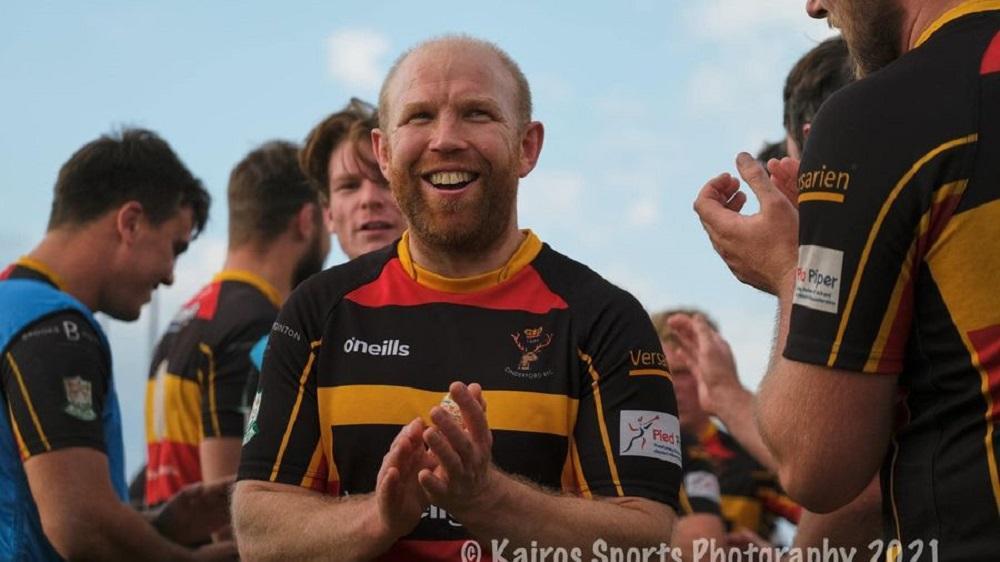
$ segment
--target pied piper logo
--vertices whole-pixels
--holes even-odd
[[[401,344],[400,340],[396,339],[390,339],[384,340],[380,343],[371,343],[352,337],[345,341],[343,348],[345,353],[360,353],[375,356],[395,356],[406,357],[410,355],[410,346],[406,344]]]
[[[531,368],[531,364],[539,359],[538,353],[552,343],[553,338],[553,334],[543,334],[543,327],[536,328],[525,328],[522,333],[510,334],[517,348],[522,352],[521,360],[518,366],[518,370],[523,371],[527,371]],[[522,334],[524,338],[522,342]]]
[[[628,453],[638,441],[640,449],[646,449],[647,441],[647,434],[656,421],[660,419],[658,415],[647,421],[641,416],[632,423],[627,424],[628,429],[635,433],[627,446],[621,453]],[[658,429],[654,429],[652,438],[657,439],[669,439],[668,443],[673,443],[674,436],[665,434],[661,436],[662,432]]]

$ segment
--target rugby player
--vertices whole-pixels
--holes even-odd
[[[299,156],[302,169],[328,202],[330,232],[336,236],[341,249],[349,260],[383,247],[399,238],[405,227],[404,220],[393,197],[387,181],[381,172],[371,147],[370,132],[378,126],[377,113],[372,106],[355,97],[343,109],[330,115],[312,129],[306,139]]]
[[[856,1],[809,0],[806,10],[840,28],[864,78],[834,95],[816,116],[797,177],[798,211],[746,153],[736,158],[739,171],[760,201],[760,213],[749,218],[738,214],[747,195],[738,193],[739,181],[725,173],[710,180],[694,204],[715,247],[740,280],[778,296],[780,310],[776,350],[758,396],[757,420],[786,490],[810,510],[830,511],[847,503],[864,490],[881,466],[886,538],[896,540],[889,554],[899,560],[913,559],[929,549],[941,560],[992,560],[1000,550],[1000,493],[996,428],[1000,414],[1000,309],[995,288],[1000,259],[1000,140],[1000,1],[912,0]]]
[[[601,538],[610,546],[657,546],[669,543],[680,477],[679,427],[671,382],[650,320],[633,298],[517,227],[516,186],[534,167],[542,147],[543,125],[531,119],[529,84],[512,59],[492,44],[466,37],[449,37],[425,42],[402,56],[390,71],[380,94],[380,128],[372,134],[375,154],[410,227],[399,242],[313,277],[294,292],[276,321],[262,371],[260,406],[248,429],[233,505],[234,527],[244,556],[251,559],[404,560],[456,560],[471,536],[488,550],[492,538],[506,549],[536,545],[590,549]],[[448,392],[459,412],[447,412],[437,405]]]
[[[248,405],[246,388],[252,371],[250,348],[270,331],[280,306],[295,285],[321,269],[330,245],[318,191],[308,181],[298,165],[298,146],[284,141],[270,141],[251,151],[231,170],[228,187],[228,251],[221,271],[181,308],[156,348],[150,369],[146,401],[147,459],[146,504],[153,507],[167,501],[187,485],[200,481],[213,482],[236,474]]]
[[[128,506],[126,497],[121,419],[111,371],[111,355],[105,335],[93,315],[96,311],[124,321],[135,320],[157,286],[172,284],[175,261],[206,223],[210,196],[160,137],[147,130],[129,129],[84,144],[60,169],[47,231],[41,242],[27,255],[0,273],[0,349],[3,355],[0,376],[4,414],[0,417],[0,559],[9,560],[224,560],[236,555],[231,541],[193,550],[180,545],[205,542],[211,531],[226,524],[227,486],[190,487],[149,521]]]

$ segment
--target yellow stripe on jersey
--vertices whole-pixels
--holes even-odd
[[[685,489],[682,484],[679,490],[679,499],[682,512],[681,515],[690,515],[694,513],[694,511],[691,505],[688,497],[686,493]]]
[[[322,442],[318,442],[313,454],[311,458],[306,471],[299,485],[308,488],[314,488],[317,481],[322,481],[324,490],[328,478],[327,474],[319,475],[319,469],[324,457],[324,450]]]
[[[816,192],[808,192],[798,195],[798,202],[800,204],[805,202],[816,201],[843,203],[845,198],[844,193]]]
[[[830,367],[835,366],[841,343],[853,310],[853,306],[869,259],[874,242],[889,211],[901,192],[924,165],[943,152],[957,147],[976,142],[978,138],[977,133],[949,141],[935,148],[919,159],[902,177],[893,188],[883,204],[871,229],[856,270],[834,342],[826,365]]]
[[[322,345],[322,340],[318,340],[310,343],[310,353],[299,379],[299,383],[297,395],[291,414],[288,420],[269,480],[273,482],[276,480],[279,469],[301,406],[304,393],[304,388],[307,381],[317,354],[316,349]]]
[[[721,500],[721,509],[724,519],[732,523],[734,528],[744,528],[756,531],[759,527],[763,511],[761,502],[755,498],[731,495],[722,495]]]
[[[12,409],[8,403],[8,412],[15,439],[19,450],[19,453],[22,459],[27,459],[30,455],[26,445],[23,440],[19,427],[14,417]]]
[[[599,382],[600,376],[594,367],[592,358],[581,350],[577,350],[580,358],[586,365],[592,380],[591,384],[595,402],[595,408],[603,444],[607,458],[610,471],[618,496],[624,496],[624,495],[610,441],[607,426],[605,420],[602,402],[599,387]]]
[[[35,259],[28,256],[23,256],[15,262],[15,265],[31,269],[41,274],[46,277],[61,291],[66,292],[66,286],[62,279],[56,274],[45,264]]]
[[[282,303],[280,293],[271,284],[261,277],[248,271],[240,270],[224,270],[213,277],[212,282],[238,281],[251,285],[260,291],[275,307],[280,308]]]
[[[901,303],[902,295],[910,281],[917,249],[917,245],[930,229],[931,218],[937,207],[948,198],[962,195],[968,184],[968,180],[961,180],[944,185],[936,191],[931,207],[920,219],[916,235],[905,257],[896,283],[891,294],[889,303],[863,371],[869,373],[877,372],[886,345],[893,326],[896,320]]]
[[[42,443],[46,451],[50,451],[51,447],[43,430],[39,419],[35,410],[22,376],[21,372],[12,355],[8,352],[6,355],[7,360],[15,375],[23,398],[28,409],[34,425]]]
[[[629,376],[656,376],[664,378],[672,382],[672,378],[671,374],[667,371],[662,369],[636,369],[628,371]]]
[[[913,48],[919,47],[931,37],[935,32],[948,23],[960,17],[974,13],[995,10],[1000,10],[1000,0],[968,0],[946,12],[933,22],[923,31],[914,45]]]
[[[214,437],[221,437],[217,410],[215,382],[216,375],[216,371],[213,351],[211,347],[204,343],[199,343],[199,349],[205,357],[208,365],[208,391],[210,420],[212,425]]]
[[[406,425],[418,416],[430,425],[429,413],[431,409],[440,403],[445,393],[438,391],[428,391],[399,386],[381,385],[345,385],[318,388],[320,416],[324,426],[363,425]],[[488,405],[487,418],[491,429],[529,432],[568,436],[572,433],[577,414],[578,400],[562,395],[517,391],[493,391],[485,390],[483,396]]]
[[[198,445],[202,441],[201,398],[201,388],[197,382],[171,373],[164,372],[147,381],[146,402],[146,442],[151,443],[167,441],[189,445]]]
[[[590,486],[585,477],[582,470],[582,464],[579,457],[579,452],[574,438],[570,443],[570,450],[578,484],[583,497],[587,499],[592,499],[593,495],[590,489]]]
[[[994,441],[993,403],[988,372],[983,365],[978,351],[969,338],[970,333],[982,329],[1000,325],[1000,293],[996,289],[995,273],[1000,270],[1000,252],[979,252],[982,244],[995,242],[998,222],[1000,224],[1000,201],[994,201],[953,216],[943,231],[937,243],[930,251],[927,260],[936,284],[973,363],[981,378],[981,390],[986,404],[984,442],[992,488],[997,509],[1000,514],[1000,475]]]

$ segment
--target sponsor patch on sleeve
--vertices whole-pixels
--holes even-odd
[[[721,491],[719,482],[715,474],[705,471],[696,471],[688,473],[684,477],[684,489],[689,498],[700,498],[712,501],[716,503],[721,503]]]
[[[837,314],[839,310],[839,300],[842,276],[843,251],[816,245],[801,245],[799,249],[798,266],[796,270],[795,289],[793,303],[802,306],[823,312]]]
[[[681,466],[681,448],[679,420],[676,416],[662,412],[637,410],[621,410],[620,415],[620,455],[625,456],[642,456],[666,461]]]

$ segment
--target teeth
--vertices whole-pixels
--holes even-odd
[[[452,185],[472,181],[476,177],[472,173],[458,171],[460,172],[437,172],[430,175],[430,183],[437,185]]]

